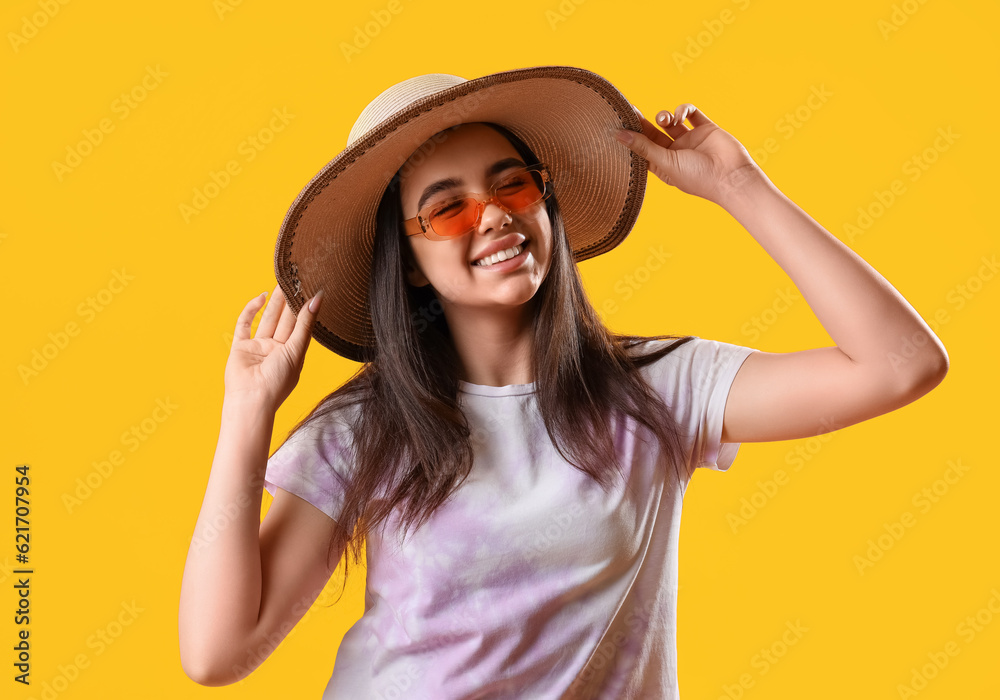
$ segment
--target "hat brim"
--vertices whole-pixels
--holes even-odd
[[[276,277],[291,309],[297,314],[304,303],[322,288],[325,298],[311,332],[321,345],[348,359],[363,363],[373,357],[374,335],[368,310],[368,290],[377,207],[392,177],[421,144],[438,132],[455,124],[485,121],[497,123],[516,133],[549,168],[575,262],[579,262],[611,250],[625,239],[638,217],[646,187],[647,161],[613,138],[617,129],[641,130],[641,122],[629,102],[610,82],[593,72],[569,66],[540,66],[496,73],[460,83],[414,101],[342,151],[311,179],[290,207],[279,230],[274,259]]]

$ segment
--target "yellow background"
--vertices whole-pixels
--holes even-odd
[[[839,238],[898,179],[906,190],[849,243],[929,321],[943,309],[937,330],[951,358],[950,374],[931,394],[895,412],[812,440],[743,445],[729,474],[700,470],[687,494],[682,527],[678,637],[680,688],[686,700],[723,698],[749,673],[743,698],[889,698],[951,640],[961,650],[914,698],[999,698],[1000,617],[985,608],[1000,585],[997,551],[996,337],[999,283],[981,261],[997,254],[996,189],[997,3],[925,1],[623,3],[604,0],[482,3],[380,2],[98,2],[8,1],[0,12],[3,109],[0,242],[5,310],[0,521],[6,523],[0,548],[0,696],[40,699],[47,682],[57,698],[320,697],[340,639],[363,610],[363,581],[355,578],[338,606],[314,608],[260,668],[237,687],[198,687],[181,672],[177,638],[178,595],[185,557],[206,484],[217,438],[229,339],[239,311],[254,295],[274,289],[273,246],[285,211],[308,180],[343,148],[356,115],[383,89],[412,75],[444,71],[468,78],[529,65],[562,64],[584,67],[607,77],[647,115],[691,101],[749,148],[778,187]],[[781,353],[833,344],[801,296],[783,312],[774,306],[791,280],[727,213],[651,177],[642,214],[629,238],[614,252],[581,264],[588,291],[617,331],[685,333]],[[32,476],[32,687],[13,683],[14,467],[23,461]],[[357,368],[313,342],[299,386],[277,414],[273,445],[318,401]],[[185,222],[179,208],[234,158],[242,168],[202,212]],[[862,576],[854,560],[908,510],[917,522]],[[737,533],[726,520],[780,468],[791,477]],[[117,448],[125,459],[72,513],[63,500]],[[971,468],[924,514],[910,500],[958,461]],[[71,172],[57,176],[53,166],[105,119],[114,127]],[[41,371],[24,381],[18,370],[73,321],[79,329]],[[809,630],[764,673],[756,658],[797,621]],[[251,161],[245,142],[267,126],[275,109],[294,116]],[[117,101],[158,68],[160,80],[126,115]],[[637,286],[628,283],[659,244],[671,257]],[[904,167],[925,152],[936,161],[914,181]],[[971,640],[958,625],[978,612],[986,621]],[[58,680],[82,653],[89,664],[67,685]],[[142,610],[120,630],[114,624],[126,604]],[[944,151],[934,147],[939,128],[958,136]],[[109,301],[99,312],[81,314],[89,296]],[[810,457],[796,473],[787,460],[798,448]],[[98,630],[120,633],[107,648],[94,644]],[[120,437],[134,425],[145,438],[129,447]],[[747,332],[754,316],[771,321],[757,337]],[[157,399],[177,407],[158,423]],[[122,270],[132,278],[124,288],[109,283]],[[959,285],[976,290],[959,307]]]

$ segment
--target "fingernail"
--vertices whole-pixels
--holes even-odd
[[[666,112],[661,112],[657,117],[657,121],[661,123],[663,123],[667,121],[668,115]]]
[[[315,313],[318,308],[320,300],[323,294],[323,290],[320,290],[312,299],[309,303],[308,309],[311,313]]]
[[[616,132],[615,137],[621,142],[625,144],[630,144],[633,139],[633,135],[631,131],[627,130],[620,130]]]

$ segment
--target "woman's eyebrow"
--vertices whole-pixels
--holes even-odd
[[[439,192],[466,184],[462,178],[450,177],[435,182],[427,186],[422,193],[419,199],[417,207],[418,211],[422,210],[426,201]],[[526,164],[518,158],[513,157],[509,157],[495,162],[486,169],[486,177],[492,177],[509,168],[517,166],[523,167]]]

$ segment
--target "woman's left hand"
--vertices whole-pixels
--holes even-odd
[[[631,135],[631,142],[626,144],[631,150],[647,160],[649,170],[666,183],[686,193],[696,195],[720,204],[735,190],[754,180],[767,180],[766,176],[739,141],[719,127],[692,104],[685,103],[678,106],[674,116],[664,109],[657,116],[657,122],[664,127],[665,133],[637,112],[642,123],[643,133],[623,130],[617,134],[620,141],[622,134]],[[684,125],[685,118],[689,120],[693,128]]]

